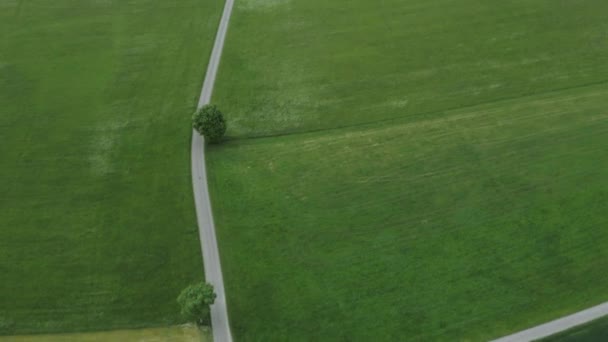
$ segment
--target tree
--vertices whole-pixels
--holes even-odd
[[[206,105],[194,112],[193,119],[193,126],[200,134],[204,136],[206,141],[210,143],[217,143],[221,141],[226,131],[226,123],[221,112],[215,105]]]
[[[177,301],[181,308],[181,314],[187,319],[195,322],[201,325],[209,322],[209,306],[214,303],[216,296],[212,285],[205,282],[201,282],[189,286],[182,291],[178,297]]]

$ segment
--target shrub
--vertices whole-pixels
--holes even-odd
[[[205,137],[205,141],[212,143],[217,143],[221,141],[226,131],[226,123],[221,112],[215,105],[206,105],[194,112],[193,119],[193,126],[199,133]]]
[[[213,286],[205,282],[201,282],[189,286],[182,291],[178,297],[177,301],[181,308],[181,313],[187,320],[196,322],[198,325],[208,324],[210,320],[209,311],[209,306],[214,303],[216,296],[213,289]]]

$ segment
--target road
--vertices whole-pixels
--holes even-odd
[[[608,302],[584,310],[562,318],[543,324],[534,327],[517,333],[494,340],[491,342],[521,342],[532,341],[547,337],[569,329],[579,325],[587,323],[604,316],[608,315]]]
[[[229,324],[224,286],[220,260],[209,194],[205,162],[205,150],[204,139],[193,129],[191,152],[192,176],[195,205],[205,272],[206,281],[213,285],[217,296],[215,303],[211,307],[211,319],[214,342],[233,342]],[[226,0],[224,9],[214,43],[198,104],[199,108],[209,103],[212,93],[221,57],[227,30],[232,11],[234,0]]]

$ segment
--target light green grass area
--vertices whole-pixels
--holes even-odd
[[[199,243],[193,207],[190,171],[190,114],[196,102],[223,2],[219,0],[184,0],[179,2],[94,0],[18,1],[0,1],[0,194],[0,335],[30,333],[76,331],[167,325],[181,322],[176,298],[182,288],[203,276]]]
[[[228,115],[230,136],[256,136],[346,126],[455,108],[605,81],[608,77],[608,64],[604,62],[608,51],[608,23],[605,19],[608,3],[596,0],[565,1],[541,0],[482,1],[476,0],[387,0],[377,1],[355,0],[242,0],[236,2],[214,100],[219,103]]]
[[[482,341],[508,334],[608,300],[608,215],[608,159],[604,150],[608,139],[608,68],[603,61],[608,53],[607,3],[593,0],[571,1],[526,0],[501,2],[389,0],[383,1],[243,0],[236,4],[214,100],[227,114],[231,142],[208,150],[210,182],[233,330],[237,340]],[[285,136],[250,139],[271,134]]]
[[[9,336],[0,337],[0,342],[106,342],[110,341],[131,342],[208,342],[212,341],[211,332],[207,329],[202,330],[195,326],[191,325],[185,325],[162,328],[154,328],[131,330],[119,330],[99,332],[44,335],[31,335]]]
[[[562,333],[540,340],[538,341],[547,342],[600,342],[608,340],[608,317],[604,317],[597,320],[579,327],[576,327]]]

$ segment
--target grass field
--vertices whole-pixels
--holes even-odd
[[[183,287],[203,276],[199,243],[193,207],[189,161],[190,145],[190,114],[196,102],[223,2],[219,0],[165,2],[141,0],[128,1],[98,0],[17,1],[0,1],[0,102],[0,263],[0,335],[167,325],[181,322],[175,298]]]
[[[604,317],[585,325],[571,329],[562,333],[538,341],[547,342],[599,342],[608,340],[608,317]]]
[[[602,61],[608,52],[608,23],[604,19],[608,3],[586,0],[576,2],[537,0],[493,2],[388,0],[377,2],[362,1],[244,0],[236,4],[214,100],[228,115],[230,142],[208,150],[210,179],[233,331],[238,340],[461,340],[482,341],[553,319],[608,299],[608,229],[608,184],[605,146],[608,139],[608,69]]]
[[[608,78],[608,65],[604,62],[607,51],[608,25],[604,14],[608,4],[598,0],[565,1],[543,0],[517,0],[484,2],[477,0],[384,0],[380,1],[262,0],[243,0],[236,3],[215,98],[229,114],[230,126],[229,134],[234,137],[268,135],[347,126],[399,117],[416,115],[601,82]]]

